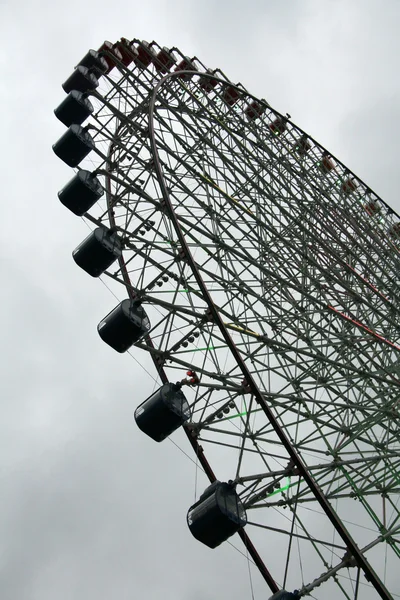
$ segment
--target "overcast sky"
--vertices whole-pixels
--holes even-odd
[[[145,356],[147,375],[129,355],[118,355],[100,341],[95,326],[116,302],[101,282],[92,280],[75,266],[69,254],[88,232],[83,223],[63,208],[55,195],[71,175],[70,169],[54,157],[51,147],[64,130],[52,113],[63,97],[61,85],[87,49],[100,47],[102,40],[137,37],[180,48],[185,54],[198,56],[210,67],[219,67],[234,81],[240,81],[252,93],[264,98],[279,111],[291,113],[293,121],[328,148],[396,210],[400,210],[399,186],[400,98],[399,57],[400,1],[313,0],[278,2],[267,0],[218,0],[80,1],[0,0],[0,62],[1,200],[3,212],[0,224],[2,330],[0,452],[0,595],[3,600],[125,600],[143,597],[147,600],[210,600],[218,597],[251,598],[247,560],[228,543],[211,554],[191,537],[185,522],[186,511],[195,496],[195,465],[168,440],[161,448],[139,433],[132,420],[133,409],[154,389],[154,369]],[[269,594],[254,572],[255,598],[264,600]],[[183,437],[178,433],[173,440],[189,452]]]

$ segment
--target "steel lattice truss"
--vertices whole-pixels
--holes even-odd
[[[221,72],[214,88],[204,89],[204,74],[164,76],[154,66],[144,69],[117,65],[92,95],[97,109],[89,122],[97,153],[89,155],[98,174],[104,176],[106,194],[87,218],[91,224],[112,223],[124,241],[124,260],[107,275],[127,289],[119,288],[121,299],[128,294],[140,298],[151,321],[150,341],[136,345],[149,353],[171,382],[181,380],[187,369],[195,370],[201,382],[185,392],[192,408],[189,430],[202,447],[219,480],[234,480],[250,520],[247,530],[279,586],[306,594],[322,583],[324,598],[377,598],[377,593],[354,565],[344,543],[316,501],[314,493],[296,468],[244,377],[199,282],[200,277],[225,328],[267,404],[319,488],[377,574],[394,594],[395,571],[400,553],[400,453],[399,430],[400,368],[399,239],[391,233],[399,218],[373,192],[288,119],[258,100],[264,111],[254,119],[247,106],[255,99],[239,86],[238,99],[231,107],[224,99],[229,82]],[[156,155],[162,170],[162,178],[156,168]],[[188,247],[182,247],[180,232]]]

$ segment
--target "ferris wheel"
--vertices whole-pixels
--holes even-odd
[[[58,195],[62,205],[88,222],[92,232],[73,252],[74,261],[92,277],[105,276],[121,300],[98,325],[99,337],[117,352],[149,353],[159,379],[159,388],[135,409],[137,428],[159,443],[182,427],[209,482],[187,513],[188,527],[194,538],[213,549],[237,533],[276,600],[295,600],[302,597],[349,599],[395,598],[400,592],[398,569],[400,553],[400,300],[400,224],[398,215],[348,169],[284,115],[227,78],[223,71],[207,69],[200,60],[150,42],[122,39],[116,43],[105,42],[97,51],[89,50],[62,86],[67,95],[54,113],[67,129],[53,147],[55,154],[76,171]]]

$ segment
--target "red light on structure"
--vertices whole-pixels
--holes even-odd
[[[383,294],[367,279],[362,275],[355,270],[351,265],[346,262],[345,261],[346,266],[353,271],[358,278],[359,278],[375,292],[379,294],[384,300],[389,301],[389,299]]]
[[[346,320],[353,323],[353,324],[362,329],[376,338],[381,341],[400,351],[400,347],[397,345],[371,329],[358,321],[344,314],[343,312],[339,311],[332,306],[328,304],[328,308]]]
[[[191,370],[188,370],[186,373],[189,379],[182,380],[182,385],[194,385],[199,383],[199,379],[195,371]]]

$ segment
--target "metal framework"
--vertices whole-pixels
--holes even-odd
[[[323,586],[323,598],[396,598],[396,567],[400,552],[400,441],[399,437],[400,363],[400,256],[399,217],[360,180],[286,117],[250,94],[240,85],[233,85],[221,71],[210,72],[195,58],[189,61],[182,54],[180,72],[156,62],[163,49],[152,43],[152,63],[145,68],[138,60],[127,66],[107,50],[103,54],[116,64],[90,95],[96,108],[87,125],[97,147],[84,164],[104,179],[106,194],[86,216],[88,223],[112,225],[123,240],[124,253],[119,265],[106,273],[115,289],[141,300],[151,321],[150,336],[136,346],[150,354],[162,382],[180,380],[186,370],[196,371],[200,384],[187,392],[192,417],[184,429],[208,479],[232,480],[247,510],[249,525],[239,533],[254,561],[272,591],[297,589],[302,597]],[[145,44],[134,39],[134,49],[149,51]]]

